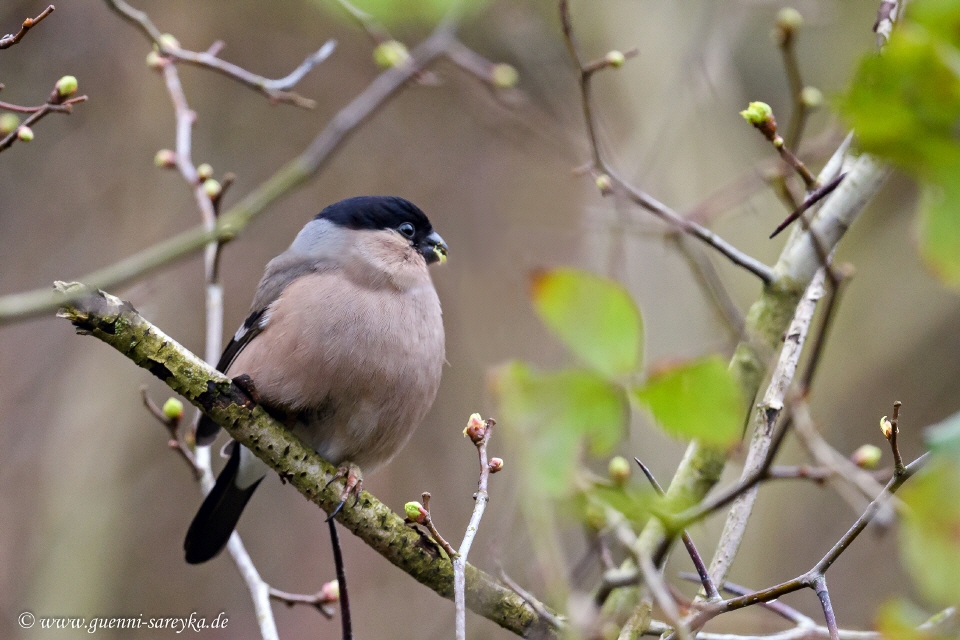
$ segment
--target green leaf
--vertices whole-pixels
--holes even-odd
[[[668,434],[685,439],[699,439],[710,445],[725,446],[738,441],[742,435],[745,405],[740,388],[729,371],[726,363],[718,356],[711,356],[666,369],[651,375],[644,386],[634,390],[635,398],[649,409],[655,419]]]
[[[890,600],[881,605],[877,613],[877,629],[885,640],[932,640],[938,637],[932,633],[919,630],[917,628],[929,618],[913,604],[904,600]]]
[[[539,488],[556,496],[568,491],[576,475],[576,462],[584,439],[596,455],[607,454],[623,435],[629,409],[623,390],[589,371],[567,371],[545,374],[534,372],[526,363],[514,362],[497,369],[493,375],[493,386],[499,401],[501,416],[500,424],[514,431],[523,441],[521,448],[533,482]]]
[[[957,498],[960,493],[960,464],[949,458],[937,457],[930,466],[910,481],[901,492],[902,499],[908,507],[901,530],[901,550],[906,566],[923,594],[932,601],[943,606],[955,605],[960,588],[960,502]]]
[[[960,460],[960,411],[950,416],[941,422],[926,429],[925,438],[930,450],[938,454],[953,456],[955,460]]]
[[[954,171],[954,178],[943,181],[943,186],[929,185],[924,189],[923,206],[920,217],[920,244],[924,261],[928,268],[944,282],[956,286],[960,286],[960,183],[956,180],[960,173],[960,162]]]
[[[377,20],[385,24],[388,28],[406,25],[433,25],[441,20],[458,0],[349,0],[356,8],[370,14]],[[488,4],[488,0],[463,0],[463,13],[469,16],[476,15],[484,6]],[[314,0],[319,4],[325,7],[332,7],[338,10],[337,14],[353,22],[357,21],[345,11],[339,10],[338,3],[334,0]]]
[[[558,269],[535,274],[532,285],[532,298],[537,312],[549,329],[575,354],[591,367],[609,378],[618,378],[634,372],[639,366],[643,335],[641,315],[629,293],[614,281],[585,272],[571,269]]]
[[[838,102],[841,112],[856,131],[860,145],[864,150],[889,159],[923,183],[924,199],[920,229],[920,247],[925,262],[945,283],[960,286],[960,187],[957,180],[960,170],[960,63],[960,3],[955,0],[918,0],[912,2],[906,20],[895,29],[882,56],[869,54],[861,61],[850,89]]]

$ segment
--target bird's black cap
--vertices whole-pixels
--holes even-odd
[[[405,222],[413,224],[418,234],[429,235],[433,230],[431,223],[421,209],[406,199],[394,196],[359,196],[340,201],[325,208],[317,215],[315,219],[325,219],[345,228],[371,230],[395,229]]]
[[[442,239],[435,233],[429,220],[421,209],[406,199],[394,196],[361,196],[342,200],[323,209],[314,219],[327,220],[337,225],[354,230],[382,230],[389,229],[399,231],[409,239],[412,245],[420,250],[429,263],[439,260],[439,253],[434,249],[439,247],[441,253],[445,256],[447,248]],[[409,228],[405,224],[413,225],[412,235]]]

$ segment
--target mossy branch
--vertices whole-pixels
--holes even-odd
[[[331,482],[337,470],[274,420],[231,381],[143,318],[130,304],[102,291],[94,291],[81,284],[57,282],[54,289],[65,301],[57,316],[71,320],[80,334],[91,335],[110,345],[139,366],[148,370],[226,429],[233,438],[245,445],[309,500],[328,513],[338,505],[342,481]],[[367,491],[363,491],[356,508],[345,508],[336,516],[339,522],[392,563],[445,598],[453,599],[453,566],[449,558],[423,539],[420,533],[405,525],[404,520]],[[557,632],[523,598],[486,573],[469,564],[466,568],[467,606],[476,613],[523,637],[546,638],[557,637]]]

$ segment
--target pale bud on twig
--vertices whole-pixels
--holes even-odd
[[[154,163],[158,168],[172,168],[176,166],[177,156],[175,152],[169,149],[161,149],[155,154]]]
[[[158,40],[161,47],[165,49],[179,49],[180,45],[179,41],[172,35],[168,33],[165,33],[160,36]]]
[[[167,61],[158,51],[152,50],[147,54],[145,62],[148,68],[155,70],[161,70]]]
[[[197,175],[200,180],[205,180],[209,179],[213,177],[213,169],[211,165],[207,163],[203,163],[197,167]]]
[[[494,457],[489,460],[488,467],[491,474],[496,473],[502,470],[504,465],[504,461],[498,457]]]
[[[496,86],[505,89],[514,87],[518,83],[519,77],[517,69],[509,64],[503,63],[493,64],[490,75],[492,83]]]
[[[874,445],[870,444],[864,444],[853,453],[850,458],[853,463],[864,469],[876,469],[882,457],[882,450]]]
[[[608,473],[612,481],[618,486],[623,486],[629,480],[631,473],[631,467],[628,461],[621,456],[616,456],[609,461],[608,466]]]
[[[339,601],[340,593],[338,580],[332,580],[324,584],[323,584],[319,592],[320,598],[324,603],[334,603]]]
[[[889,440],[893,434],[893,426],[890,420],[887,419],[887,416],[883,416],[880,421],[880,427],[883,434],[885,438]]]
[[[211,178],[203,181],[202,187],[207,196],[213,199],[220,195],[222,188],[220,184],[217,180]]]
[[[468,423],[463,432],[464,437],[469,437],[474,444],[478,444],[485,438],[487,430],[487,423],[483,419],[479,413],[474,413],[469,418]]]
[[[624,63],[626,59],[625,54],[617,50],[612,50],[605,55],[604,59],[607,64],[612,67],[617,68],[621,67]]]
[[[612,193],[612,183],[611,179],[608,175],[604,174],[600,174],[596,179],[596,185],[602,196],[606,196]]]
[[[20,126],[17,130],[17,137],[20,141],[25,142],[31,142],[34,138],[34,134],[31,128],[27,126]]]
[[[389,40],[379,44],[374,50],[373,55],[375,61],[377,65],[383,68],[390,68],[399,66],[405,63],[410,59],[410,55],[406,46],[402,43],[396,40]]]

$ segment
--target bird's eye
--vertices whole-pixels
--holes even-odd
[[[401,224],[397,229],[401,234],[408,238],[412,238],[415,233],[415,228],[410,222],[406,222]]]

